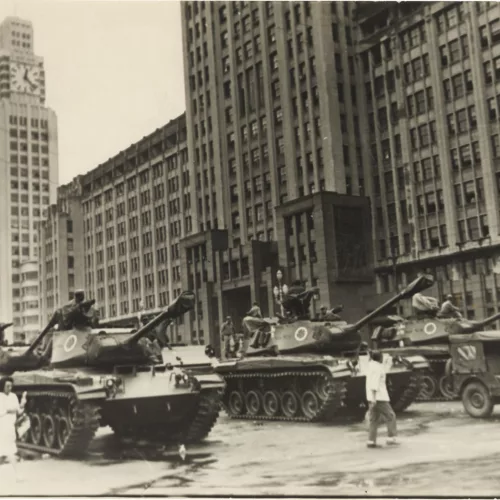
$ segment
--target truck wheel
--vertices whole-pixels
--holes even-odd
[[[469,415],[475,418],[486,418],[492,415],[494,405],[488,390],[481,382],[469,382],[466,386],[462,394],[462,401],[465,409]]]

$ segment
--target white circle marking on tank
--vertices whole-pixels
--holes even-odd
[[[308,334],[308,332],[306,328],[304,327],[299,327],[296,331],[294,336],[296,340],[300,342],[306,339]]]
[[[76,335],[72,334],[72,335],[68,337],[64,344],[64,349],[67,353],[73,350],[77,343],[77,339]]]
[[[424,327],[424,333],[428,334],[426,335],[431,335],[435,333],[437,331],[437,327],[435,323],[427,323]]]

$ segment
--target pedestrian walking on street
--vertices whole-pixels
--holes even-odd
[[[9,377],[5,377],[0,382],[0,457],[6,458],[12,467],[17,481],[21,479],[17,469],[17,460],[16,455],[17,451],[16,438],[16,422],[19,416],[23,414],[26,401],[26,393],[24,393],[20,404],[18,398],[12,391],[13,383],[13,379]]]
[[[386,384],[386,373],[392,363],[392,358],[387,357],[387,363],[383,363],[383,357],[381,352],[377,351],[372,351],[370,360],[368,366],[366,378],[366,396],[369,406],[368,414],[369,426],[369,435],[367,445],[370,449],[376,447],[377,432],[381,417],[385,419],[388,432],[387,444],[392,445],[398,444],[396,439],[397,433],[396,415],[390,404],[390,400]]]

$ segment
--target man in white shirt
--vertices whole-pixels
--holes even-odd
[[[372,351],[366,375],[366,396],[369,406],[368,414],[369,424],[369,437],[367,446],[371,448],[376,448],[377,430],[381,416],[385,419],[387,424],[388,436],[387,444],[398,444],[396,437],[397,433],[396,416],[390,404],[390,400],[386,384],[386,371],[390,370],[392,359],[388,356],[387,363],[383,363],[383,355],[378,351]]]

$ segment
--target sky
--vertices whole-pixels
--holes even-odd
[[[77,175],[86,173],[185,111],[180,2],[161,0],[0,0],[0,21],[9,16],[17,16],[33,22],[35,53],[44,58],[46,78],[46,105],[56,112],[58,119],[59,151],[59,184],[65,184]]]

